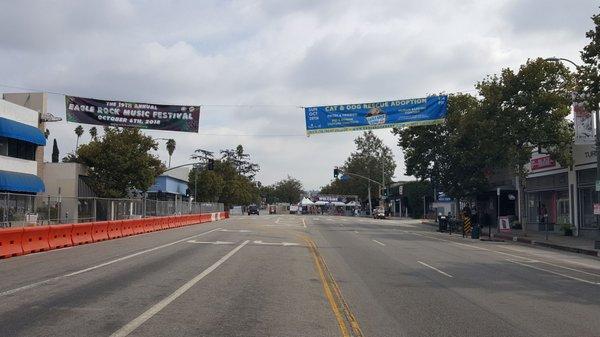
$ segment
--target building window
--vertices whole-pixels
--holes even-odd
[[[0,137],[0,155],[5,156],[22,159],[29,160],[35,160],[35,154],[37,145],[27,142],[15,139],[10,138]]]
[[[546,191],[527,193],[527,214],[529,223],[539,223],[540,219],[540,215],[542,207],[545,207],[548,215],[548,223],[555,224],[569,223],[570,219],[569,207],[568,205],[569,201],[568,192],[567,190],[559,190],[557,191]]]

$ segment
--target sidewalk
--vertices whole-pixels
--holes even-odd
[[[512,233],[492,233],[494,237],[507,240],[511,240],[522,243],[535,245],[562,250],[572,252],[599,257],[600,257],[600,250],[594,248],[594,239],[592,239],[581,237],[565,236],[561,233],[548,233],[548,241],[545,237],[545,233],[534,231],[528,231],[526,236],[524,235],[522,230],[512,230]]]
[[[548,233],[548,240],[545,239],[545,233],[534,231],[528,231],[526,236],[524,235],[522,230],[513,230],[509,233],[499,233],[492,231],[492,236],[494,239],[498,239],[549,248],[587,255],[596,257],[600,257],[600,250],[594,248],[594,239],[580,237],[566,236],[562,235],[562,233]],[[480,240],[488,240],[488,228],[482,228]],[[421,224],[438,227],[437,223],[432,220],[426,220],[421,220]]]

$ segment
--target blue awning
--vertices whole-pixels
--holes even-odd
[[[16,139],[35,144],[42,146],[46,146],[46,140],[43,133],[37,128],[29,125],[4,118],[0,116],[0,136],[8,138]]]
[[[43,192],[45,191],[45,187],[43,182],[38,176],[30,174],[14,172],[4,171],[0,170],[0,191],[21,192],[34,193]]]

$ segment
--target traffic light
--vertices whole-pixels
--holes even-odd
[[[338,178],[339,173],[339,169],[337,168],[338,167],[334,168],[334,178]]]
[[[214,159],[208,159],[207,168],[207,169],[212,171],[213,169],[214,171]]]

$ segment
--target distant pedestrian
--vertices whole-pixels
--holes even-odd
[[[544,230],[547,230],[546,225],[547,227],[548,217],[548,212],[546,208],[545,204],[541,204],[541,206],[539,210],[539,220],[541,225],[542,223]]]

